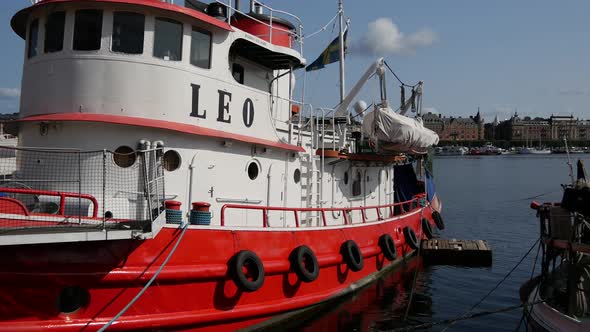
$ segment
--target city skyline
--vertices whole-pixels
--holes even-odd
[[[553,116],[572,116],[578,120],[590,120],[590,115],[583,117],[579,116],[579,117],[572,113],[553,113],[546,116],[532,113],[521,114],[521,111],[516,110],[510,114],[506,117],[498,117],[497,121],[501,122],[510,120],[516,113],[520,118],[541,119],[547,120]],[[457,119],[460,118],[464,119],[471,118],[475,115],[471,114],[464,115],[446,114],[434,111],[427,110],[423,111],[422,115],[432,114],[441,116],[442,117]],[[480,112],[482,118],[484,123],[487,124],[493,123],[495,119],[495,116],[491,117],[486,117],[486,113],[481,111],[476,108],[474,113]]]

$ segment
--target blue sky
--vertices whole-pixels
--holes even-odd
[[[553,114],[573,114],[581,118],[590,118],[590,20],[586,17],[590,11],[590,1],[577,0],[567,1],[532,0],[511,1],[507,0],[483,1],[456,0],[406,1],[393,0],[369,1],[348,0],[344,3],[345,15],[351,19],[349,37],[350,53],[347,57],[347,85],[349,89],[370,63],[379,56],[383,56],[405,82],[412,83],[422,79],[425,83],[424,106],[445,115],[464,116],[475,114],[478,106],[489,122],[496,114],[503,120],[516,108],[520,114],[546,116]],[[0,39],[3,45],[0,60],[0,112],[13,112],[18,110],[18,97],[15,92],[20,86],[24,42],[13,33],[9,24],[10,17],[20,8],[28,5],[28,0],[11,0],[0,2]],[[311,33],[325,24],[336,12],[337,0],[307,0],[287,1],[271,0],[266,2],[271,6],[291,12],[302,18],[306,32]],[[332,106],[338,102],[338,65],[334,63],[323,70],[307,73],[306,101],[316,106]],[[326,31],[306,40],[304,48],[306,58],[310,64],[335,36],[338,30],[330,25]],[[396,106],[399,98],[397,85],[392,77],[388,77],[390,101]],[[365,90],[362,96],[370,102],[379,95]],[[303,79],[301,70],[297,75],[300,83]],[[375,32],[385,33],[386,37],[376,36]]]

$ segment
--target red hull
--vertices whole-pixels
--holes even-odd
[[[152,285],[145,293],[109,330],[157,329],[184,330],[233,330],[251,325],[285,312],[301,308],[345,294],[350,286],[393,264],[383,256],[377,239],[383,234],[390,234],[396,243],[398,258],[412,253],[401,230],[408,225],[418,234],[421,218],[427,218],[432,224],[431,209],[427,206],[389,220],[362,224],[307,229],[303,227],[294,229],[233,229],[190,226],[175,253]],[[0,247],[0,331],[36,331],[42,328],[60,331],[93,331],[99,329],[120,311],[141,289],[160,267],[182,232],[177,228],[164,228],[155,239],[28,245]],[[243,292],[237,288],[228,273],[228,260],[240,250],[251,250],[261,258],[266,276],[263,286],[255,292]],[[302,283],[290,269],[289,255],[293,249],[303,244],[311,248],[317,257],[320,268],[319,277],[314,282]],[[68,286],[78,286],[89,291],[88,305],[71,314],[60,313],[56,303],[62,289]],[[358,244],[365,260],[362,271],[352,272],[343,261],[340,251],[341,243],[351,239]]]

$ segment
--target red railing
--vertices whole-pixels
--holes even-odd
[[[85,199],[91,201],[93,208],[93,213],[92,217],[95,218],[97,217],[98,209],[98,201],[94,197],[90,195],[74,193],[40,190],[17,188],[0,188],[0,193],[6,193],[25,194],[34,195],[51,196],[60,197],[60,202],[59,206],[58,215],[64,215],[65,207],[65,202],[66,198],[76,198]]]
[[[360,207],[317,208],[299,208],[281,207],[259,206],[232,204],[226,204],[221,207],[221,218],[220,222],[221,226],[225,226],[225,210],[230,209],[257,210],[262,211],[263,227],[269,227],[268,222],[268,211],[278,211],[293,212],[296,227],[300,227],[299,218],[299,212],[320,212],[322,221],[324,226],[327,226],[325,212],[341,212],[345,225],[352,224],[352,222],[348,220],[348,213],[352,211],[360,211],[363,223],[367,223],[366,211],[369,210],[375,209],[377,214],[378,220],[385,220],[381,214],[381,209],[389,209],[389,217],[394,217],[394,207],[400,207],[401,214],[411,211],[420,207],[420,200],[427,196],[424,194],[418,194],[411,200],[391,204],[383,205]],[[410,204],[408,211],[405,211],[404,206]],[[413,203],[418,203],[414,205]]]

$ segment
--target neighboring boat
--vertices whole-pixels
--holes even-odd
[[[506,150],[506,149],[501,150],[501,154],[504,155],[514,155],[518,153],[516,149],[512,147],[512,148]]]
[[[540,224],[542,254],[541,265],[541,275],[530,280],[521,287],[521,299],[525,305],[524,310],[527,322],[533,331],[590,331],[590,325],[590,250],[590,188],[582,162],[578,160],[578,179],[574,184],[566,187],[563,197],[562,202],[541,204],[534,202],[530,206],[536,210],[539,218]]]
[[[470,156],[471,155],[499,155],[502,153],[500,149],[489,143],[488,143],[481,147],[473,148],[469,151]]]
[[[461,156],[466,154],[470,151],[466,147],[453,145],[454,146],[449,146],[437,147],[435,150],[435,155],[442,156]]]
[[[481,154],[488,155],[500,155],[501,153],[501,149],[498,148],[493,145],[488,143],[489,144],[484,145],[480,150]]]
[[[439,138],[421,126],[421,121],[392,112],[385,97],[385,61],[377,60],[346,97],[342,79],[339,109],[316,109],[293,98],[294,72],[307,64],[300,51],[304,36],[299,18],[252,0],[248,10],[227,4],[187,0],[185,6],[156,0],[41,0],[13,15],[11,26],[25,41],[18,148],[0,147],[16,153],[16,166],[0,161],[0,222],[0,331],[93,331],[106,328],[114,330],[193,330],[224,331],[263,325],[271,319],[342,298],[412,258],[422,239],[433,236],[433,227],[444,228],[426,152]],[[348,106],[370,76],[379,78],[381,98],[365,119],[375,126],[359,130],[349,115]],[[340,5],[339,58],[343,66],[343,13]]]
[[[549,149],[545,148],[532,148],[524,147],[519,150],[518,151],[519,154],[526,154],[543,155],[550,154],[553,152]]]
[[[565,147],[560,147],[552,149],[552,153],[555,154],[567,154],[565,153],[573,154],[580,154],[585,153],[585,150],[582,148],[576,147],[572,147],[568,149],[567,151]]]

